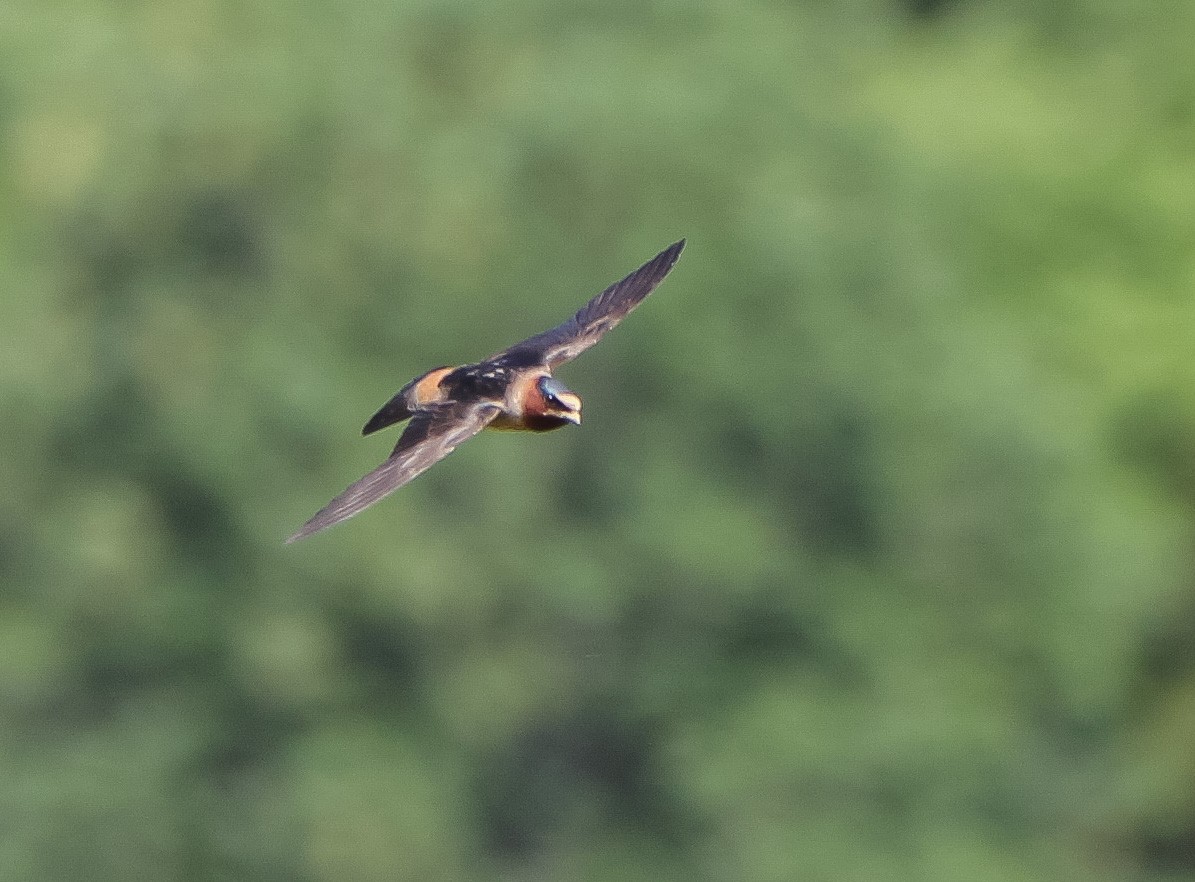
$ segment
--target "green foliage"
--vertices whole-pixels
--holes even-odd
[[[107,3],[14,3],[0,22],[0,772],[0,879],[307,879],[1157,880],[1195,877],[1195,386],[1192,233],[1195,13],[1186,3],[1075,1],[1053,4],[875,0],[830,3]],[[356,439],[361,422],[410,376],[436,364],[479,358],[562,318],[600,288],[683,234],[690,245],[672,277],[633,319],[565,373],[586,400],[586,425],[542,437],[484,436],[368,514],[293,548],[282,537],[387,452],[387,439]]]

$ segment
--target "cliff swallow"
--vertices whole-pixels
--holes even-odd
[[[453,451],[460,444],[487,428],[543,432],[581,422],[582,399],[552,376],[553,371],[595,344],[650,294],[670,272],[685,245],[683,238],[592,299],[570,319],[477,363],[433,369],[407,383],[363,427],[364,436],[410,418],[392,453],[382,464],[344,490],[286,540],[292,543],[355,515],[407,483]]]

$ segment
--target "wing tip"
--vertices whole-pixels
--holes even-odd
[[[322,528],[311,528],[309,524],[306,524],[284,540],[284,545],[290,545],[305,538]]]
[[[662,252],[661,256],[667,255],[670,264],[676,261],[685,247],[687,242],[686,238],[682,237],[681,239],[669,246]]]
[[[285,539],[283,544],[290,545],[337,525],[357,512],[346,514],[339,512],[329,518],[328,508],[333,504],[328,505],[305,523],[295,532]]]
[[[663,250],[644,267],[653,267],[655,273],[658,273],[660,281],[671,272],[686,245],[686,238],[681,238]]]
[[[642,267],[640,271],[648,270],[653,278],[652,287],[659,284],[673,269],[686,245],[686,238],[681,238],[663,250]]]

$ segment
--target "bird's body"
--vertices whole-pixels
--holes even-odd
[[[581,399],[552,376],[552,371],[590,347],[640,303],[667,276],[685,244],[682,239],[617,283],[604,290],[567,321],[475,364],[437,367],[408,382],[362,428],[365,435],[410,418],[390,457],[331,501],[286,541],[292,542],[345,520],[412,480],[447,455],[461,443],[486,428],[543,432],[581,422]]]

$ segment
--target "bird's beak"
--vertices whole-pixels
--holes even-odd
[[[559,415],[563,418],[578,425],[581,423],[581,419],[582,401],[579,395],[568,390],[562,388],[554,394],[556,399],[564,409],[559,410]]]

